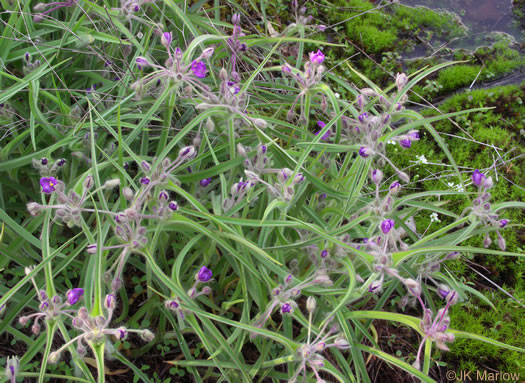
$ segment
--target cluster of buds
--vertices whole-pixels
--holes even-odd
[[[270,159],[267,155],[267,147],[264,143],[257,146],[257,151],[256,155],[251,159],[248,155],[250,148],[245,148],[242,144],[238,144],[237,148],[239,155],[245,158],[244,163],[244,168],[252,172],[258,173],[262,173],[266,167],[270,164]]]
[[[200,296],[205,295],[209,295],[212,290],[209,286],[204,286],[199,292],[197,289],[199,285],[203,283],[207,283],[211,281],[213,277],[212,271],[203,265],[195,275],[195,281],[191,288],[188,290],[187,294],[190,299],[195,299]],[[184,327],[183,321],[187,312],[182,308],[180,300],[177,298],[172,298],[165,301],[164,304],[167,309],[171,311],[175,312],[179,320],[181,327]]]
[[[390,126],[392,116],[400,112],[404,109],[403,105],[408,100],[405,94],[400,101],[394,105],[383,95],[369,88],[363,88],[357,97],[355,103],[358,109],[356,118],[351,118],[344,116],[342,120],[343,129],[342,134],[342,140],[357,143],[360,147],[358,154],[363,158],[372,158],[379,157],[380,161],[388,163],[396,172],[401,180],[408,183],[409,179],[407,174],[399,170],[388,158],[385,154],[385,144],[381,139],[384,133]],[[420,140],[420,133],[416,130],[411,130],[393,138],[393,142],[398,142],[401,147],[406,148],[411,148],[412,142]],[[398,92],[402,90],[406,85],[408,79],[405,74],[397,73],[396,82]],[[369,111],[373,108],[383,111],[375,116]],[[373,103],[372,99],[377,99],[379,103]],[[397,93],[392,96],[397,97]]]
[[[118,8],[119,12],[126,17],[127,20],[134,19],[142,22],[142,19],[133,15],[139,12],[143,4],[152,3],[156,0],[120,0],[120,8]]]
[[[226,212],[241,202],[247,194],[253,187],[256,183],[249,180],[245,181],[241,178],[238,182],[232,185],[230,192],[230,197],[223,200],[223,207]]]
[[[233,28],[232,34],[227,40],[227,44],[233,54],[231,59],[232,65],[232,74],[234,78],[239,76],[236,70],[237,57],[248,50],[247,45],[241,41],[240,42],[240,37],[244,37],[245,35],[242,31],[240,24],[241,19],[239,14],[237,13],[232,16],[232,20]]]
[[[283,32],[279,33],[276,32],[270,22],[267,23],[269,33],[273,37],[285,36],[290,37],[294,35],[300,28],[309,29],[315,32],[323,32],[327,29],[325,25],[317,24],[311,24],[313,20],[313,16],[309,15],[306,15],[308,8],[304,6],[299,7],[297,0],[293,0],[291,4],[292,11],[295,15],[295,22],[288,25]]]
[[[45,157],[40,158],[42,159],[36,160],[38,159],[33,159],[32,163],[34,168],[38,170],[40,175],[43,177],[48,177],[55,176],[59,170],[63,168],[66,163],[66,160],[62,158],[54,161],[52,161]]]
[[[116,298],[114,294],[108,294],[104,300],[104,306],[106,310],[106,315],[101,315],[94,317],[89,314],[86,307],[82,307],[76,312],[76,316],[72,317],[72,326],[81,332],[81,334],[72,339],[57,350],[49,354],[48,361],[53,364],[58,362],[62,352],[72,344],[77,343],[77,351],[80,357],[84,357],[87,352],[87,345],[96,345],[106,342],[107,335],[115,337],[118,340],[122,341],[126,339],[129,333],[138,333],[145,342],[150,342],[154,339],[154,335],[151,331],[146,329],[142,330],[138,330],[128,329],[124,327],[112,328],[109,327],[112,319],[113,313],[117,303]]]
[[[316,52],[309,52],[309,60],[304,65],[304,72],[292,67],[288,64],[285,64],[282,68],[283,73],[291,76],[298,84],[301,90],[295,99],[290,109],[287,114],[287,120],[292,122],[295,117],[295,107],[298,101],[300,101],[301,108],[300,119],[302,122],[306,121],[306,117],[304,113],[304,99],[307,94],[314,92],[317,85],[321,82],[325,67],[322,65],[326,57],[320,49]]]
[[[494,211],[492,209],[490,202],[491,194],[487,191],[493,187],[493,178],[482,173],[477,168],[472,175],[472,184],[478,188],[478,197],[473,200],[472,207],[469,208],[474,216],[476,216],[482,223],[484,225],[496,228],[498,246],[502,250],[506,250],[506,242],[499,230],[504,228],[508,225],[509,221],[508,219],[499,219],[499,215]],[[488,232],[484,239],[483,244],[486,248],[490,246],[492,241]]]
[[[39,3],[34,6],[33,11],[40,12],[33,17],[33,22],[37,23],[43,20],[45,16],[54,11],[62,8],[75,6],[77,1],[73,0],[67,0],[62,2]]]
[[[457,292],[442,285],[437,289],[442,298],[446,300],[446,306],[438,311],[434,318],[431,310],[425,307],[420,297],[419,299],[423,309],[423,320],[419,323],[424,335],[419,347],[415,362],[412,364],[416,369],[420,369],[420,361],[422,350],[426,340],[428,339],[435,342],[437,347],[443,351],[447,351],[450,349],[445,344],[454,341],[454,334],[447,332],[450,322],[450,318],[447,314],[450,306],[458,302],[458,296]]]
[[[227,110],[234,122],[234,126],[238,128],[242,127],[246,122],[254,125],[260,129],[266,129],[267,123],[264,119],[252,117],[246,114],[248,98],[246,92],[241,92],[240,83],[241,78],[237,72],[231,72],[231,78],[226,69],[222,68],[219,73],[219,77],[221,80],[218,96],[210,92],[206,94],[207,98],[206,102],[199,103],[196,107],[197,110],[205,110],[214,107],[219,107]]]
[[[31,280],[36,291],[39,302],[39,312],[24,316],[19,317],[19,322],[23,327],[32,321],[31,332],[37,336],[41,331],[40,320],[47,321],[56,319],[62,315],[71,316],[71,313],[75,311],[69,308],[77,303],[83,297],[84,291],[82,288],[74,288],[66,292],[66,298],[65,303],[60,296],[56,295],[50,298],[47,294],[45,290],[39,290],[33,277]],[[26,267],[25,271],[26,275],[31,272],[32,268]]]
[[[308,373],[307,370],[308,366],[313,372],[316,378],[316,383],[326,383],[319,375],[319,369],[324,368],[325,358],[321,354],[331,348],[335,348],[341,350],[345,350],[349,349],[350,345],[348,341],[342,333],[338,333],[339,329],[337,325],[331,325],[332,318],[324,323],[315,339],[311,340],[312,314],[316,307],[316,299],[310,296],[307,300],[307,310],[309,314],[308,333],[307,342],[298,347],[297,354],[300,365],[295,373],[289,381],[291,383],[295,383],[302,371],[305,379]],[[326,331],[329,325],[331,327]]]
[[[94,180],[92,176],[88,175],[83,182],[83,190],[81,196],[72,189],[66,195],[65,190],[65,184],[54,177],[50,176],[40,178],[40,185],[44,194],[56,194],[57,198],[57,204],[51,205],[41,205],[35,202],[31,202],[26,205],[31,215],[35,216],[45,209],[51,209],[55,210],[55,214],[54,221],[61,221],[70,227],[81,225],[82,219],[81,212],[96,212],[92,209],[83,207],[90,195],[100,189],[111,189],[120,184],[120,179],[113,179],[106,182],[101,188],[91,192],[94,185]]]
[[[123,188],[122,192],[126,200],[130,201],[130,206],[123,211],[117,213],[102,211],[114,217],[115,223],[114,232],[122,244],[102,247],[101,251],[117,249],[121,249],[121,254],[106,273],[107,279],[111,278],[110,272],[116,267],[116,271],[111,283],[111,287],[114,292],[121,288],[122,284],[121,276],[128,256],[131,252],[138,251],[147,244],[146,229],[142,224],[142,219],[151,219],[162,220],[171,216],[178,208],[177,202],[169,199],[169,193],[165,190],[161,190],[154,195],[154,187],[166,185],[172,177],[171,173],[182,164],[195,156],[196,152],[192,145],[181,149],[176,160],[165,159],[155,168],[145,160],[140,163],[140,167],[146,175],[140,178],[140,188],[136,194],[130,187]],[[152,214],[143,214],[144,204],[153,200]],[[97,253],[97,244],[90,244],[87,248],[88,253]]]
[[[261,183],[265,185],[269,193],[274,197],[286,202],[291,201],[295,193],[295,186],[302,183],[306,178],[301,173],[297,173],[293,178],[293,170],[286,168],[281,169],[265,169],[260,173],[265,174],[272,173],[276,174],[277,181],[272,185],[261,178],[261,176],[250,170],[245,170],[245,174],[252,183]]]
[[[24,55],[23,64],[23,71],[26,75],[30,73],[40,66],[41,65],[41,61],[37,59],[33,61],[30,53],[26,52]]]
[[[205,78],[207,73],[207,68],[204,61],[208,59],[214,54],[214,47],[207,48],[195,59],[191,63],[184,60],[184,56],[182,51],[179,47],[172,49],[171,45],[173,37],[171,32],[163,32],[161,38],[161,42],[168,54],[168,58],[163,66],[152,63],[146,57],[137,57],[136,64],[139,70],[150,67],[154,69],[154,71],[132,84],[131,88],[135,90],[137,97],[141,97],[149,87],[161,85],[160,91],[174,84],[176,90],[181,88],[185,84],[184,93],[190,95],[194,90],[209,94],[209,87],[203,83],[200,79]]]
[[[287,315],[292,314],[297,307],[295,300],[301,295],[302,290],[317,285],[328,287],[333,284],[325,269],[317,269],[313,275],[302,282],[292,287],[293,276],[290,274],[286,276],[283,283],[272,290],[272,299],[267,306],[266,310],[261,315],[254,323],[254,327],[262,328],[271,316],[275,309],[278,307],[282,315]],[[253,339],[257,334],[251,334]]]

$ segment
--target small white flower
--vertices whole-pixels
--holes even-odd
[[[333,94],[335,95],[335,97],[339,99],[340,98],[340,94],[338,93]]]
[[[448,182],[447,185],[450,189],[454,189],[455,188],[455,184],[452,182]]]
[[[390,140],[386,142],[388,143],[386,144],[397,145],[396,143],[397,142],[393,140]]]
[[[422,156],[417,156],[417,160],[416,163],[419,164],[428,164],[428,161],[424,155],[420,155]]]
[[[431,223],[434,222],[440,222],[442,221],[438,218],[438,214],[436,212],[432,212],[434,213],[430,214],[430,219]]]

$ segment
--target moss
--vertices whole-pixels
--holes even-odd
[[[518,303],[511,299],[493,292],[484,294],[488,299],[496,303],[496,311],[489,308],[482,310],[479,302],[453,306],[451,310],[452,323],[451,327],[457,330],[469,332],[522,348],[525,343],[525,317]],[[484,365],[497,366],[500,371],[509,373],[516,372],[523,374],[525,370],[525,354],[501,348],[484,342],[458,338],[449,345],[451,351],[443,357],[454,364],[458,357],[462,357],[462,364],[460,368],[466,367],[474,371],[482,369]],[[525,296],[522,283],[516,288],[516,298],[522,300]]]

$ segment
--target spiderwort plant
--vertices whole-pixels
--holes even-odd
[[[309,52],[309,60],[304,65],[304,71],[302,72],[288,64],[282,65],[282,73],[292,77],[300,87],[300,91],[287,114],[287,121],[293,121],[295,117],[295,108],[298,102],[300,102],[300,121],[307,121],[308,117],[305,113],[304,105],[305,97],[307,96],[311,96],[316,93],[318,84],[321,83],[322,77],[326,69],[323,64],[325,59],[325,55],[320,49],[315,52]]]
[[[38,335],[41,330],[40,320],[41,321],[47,324],[49,321],[53,321],[57,319],[61,316],[72,317],[72,313],[76,310],[69,308],[80,301],[84,294],[84,290],[81,288],[76,288],[72,289],[67,292],[65,302],[60,296],[56,295],[50,298],[44,290],[39,290],[35,281],[32,277],[31,280],[36,291],[39,304],[39,312],[24,316],[19,317],[19,323],[24,326],[32,322],[31,330],[33,334]],[[29,266],[26,270],[26,275],[33,271]]]
[[[72,326],[81,333],[50,354],[48,359],[50,363],[57,363],[59,360],[63,351],[74,343],[78,344],[76,350],[80,357],[84,357],[87,352],[87,346],[91,347],[108,342],[108,336],[112,336],[116,339],[122,341],[126,339],[130,333],[137,333],[146,342],[150,342],[154,339],[154,335],[150,330],[146,329],[139,330],[126,328],[122,326],[114,328],[110,327],[114,311],[117,304],[116,297],[112,294],[108,294],[104,300],[104,306],[106,311],[104,315],[99,315],[94,317],[90,315],[86,307],[80,307],[71,321]]]
[[[172,88],[174,92],[178,93],[184,90],[184,95],[199,95],[204,96],[209,95],[209,87],[200,80],[206,77],[208,70],[205,61],[209,59],[214,53],[214,47],[206,48],[199,56],[191,61],[184,57],[183,52],[180,47],[172,48],[172,36],[170,32],[164,32],[161,38],[161,42],[168,55],[168,59],[165,61],[164,66],[156,64],[147,58],[140,56],[136,58],[135,63],[139,70],[144,70],[151,67],[154,71],[148,74],[131,85],[131,88],[136,91],[137,97],[142,97],[148,89],[155,88],[154,92],[159,94],[167,89]]]
[[[497,236],[497,242],[500,249],[505,251],[506,247],[506,242],[503,236],[501,235],[500,230],[506,227],[510,221],[507,219],[499,219],[499,215],[494,211],[490,202],[491,196],[489,191],[493,186],[493,181],[491,176],[487,176],[476,169],[472,174],[472,184],[478,188],[478,197],[474,199],[471,206],[465,211],[470,211],[472,215],[478,219],[483,226],[495,229]],[[489,247],[492,242],[489,233],[486,233],[483,243],[484,247]]]
[[[260,328],[264,327],[264,326],[275,310],[278,307],[282,315],[291,314],[297,307],[296,299],[301,296],[302,289],[303,290],[313,286],[331,286],[333,283],[325,269],[319,269],[314,272],[314,274],[298,284],[293,285],[293,276],[290,274],[286,276],[282,284],[279,285],[272,290],[272,298],[265,310],[254,323],[253,325]],[[257,335],[253,332],[250,336],[253,338]]]

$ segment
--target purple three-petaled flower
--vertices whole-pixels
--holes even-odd
[[[191,69],[194,75],[199,78],[202,78],[206,77],[206,73],[207,71],[205,63],[201,61],[194,60],[191,65]]]
[[[43,177],[40,179],[40,183],[43,192],[49,194],[55,191],[56,190],[55,188],[57,184],[57,180],[53,177]]]
[[[213,275],[212,271],[205,266],[202,266],[197,275],[198,280],[201,282],[207,282],[211,279]]]
[[[80,288],[76,288],[69,290],[66,295],[68,304],[73,305],[79,301],[82,297],[84,293],[84,289]]]

